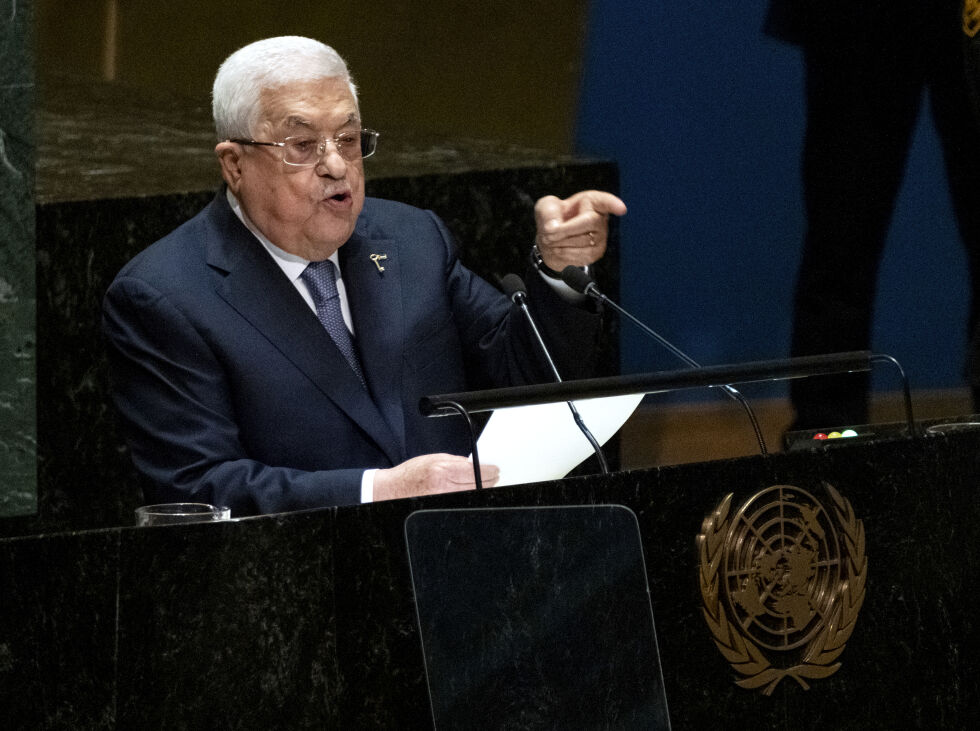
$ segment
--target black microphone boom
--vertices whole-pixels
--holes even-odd
[[[689,366],[693,368],[701,368],[700,364],[688,356],[682,351],[650,328],[644,323],[613,301],[600,291],[591,276],[580,268],[570,265],[562,271],[562,280],[573,289],[611,307],[634,323],[646,334],[651,337]],[[724,392],[743,407],[751,423],[760,448],[761,454],[768,454],[767,447],[756,417],[753,411],[744,397],[737,389],[729,385],[721,386]]]
[[[562,379],[531,314],[526,304],[527,296],[526,288],[523,281],[518,275],[511,273],[504,276],[501,281],[501,285],[505,293],[523,312],[545,357],[557,383],[561,383]],[[582,419],[580,414],[572,401],[568,401],[567,403],[576,424],[591,445],[603,474],[608,474],[609,469],[600,445]]]
[[[557,382],[562,382],[561,378],[533,318],[531,316],[526,304],[527,296],[525,284],[518,274],[511,273],[504,276],[501,281],[501,285],[506,295],[521,308],[532,329],[534,335]]]

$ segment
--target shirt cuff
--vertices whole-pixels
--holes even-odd
[[[547,276],[544,272],[538,270],[538,274],[542,280],[548,284],[561,298],[570,303],[580,303],[588,299],[587,295],[578,292],[568,285],[562,280]]]
[[[365,471],[362,476],[361,485],[361,503],[373,503],[373,495],[374,479],[377,469],[371,469]]]

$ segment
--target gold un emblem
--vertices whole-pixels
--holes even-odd
[[[768,487],[746,501],[730,519],[732,494],[727,495],[704,521],[697,543],[704,616],[718,649],[742,678],[735,682],[740,686],[770,695],[784,677],[794,678],[804,690],[810,689],[807,680],[827,678],[841,667],[838,659],[853,631],[865,594],[867,563],[863,522],[856,518],[849,502],[827,483],[823,484],[831,503],[829,510],[809,492],[795,486],[779,485]]]

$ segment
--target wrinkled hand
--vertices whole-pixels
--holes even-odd
[[[627,212],[626,204],[615,195],[601,191],[589,190],[577,193],[563,200],[551,195],[539,199],[535,205],[535,217],[537,229],[536,241],[543,261],[550,268],[559,272],[569,265],[586,266],[600,259],[605,253],[608,235],[608,218],[610,214],[621,216]]]
[[[473,466],[469,460],[461,456],[446,454],[430,454],[418,456],[389,469],[380,469],[375,473],[374,484],[374,501],[475,489]],[[481,479],[485,487],[492,487],[499,479],[499,469],[493,465],[485,465],[481,463]]]

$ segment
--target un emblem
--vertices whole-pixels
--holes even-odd
[[[829,499],[829,509],[812,494],[798,487],[783,485],[768,487],[748,500],[730,517],[732,494],[727,495],[705,520],[697,540],[704,616],[719,650],[742,677],[736,684],[769,695],[784,677],[791,677],[808,690],[807,680],[828,677],[840,668],[839,657],[854,628],[864,598],[867,569],[863,523],[856,518],[849,503],[830,484],[823,483]]]
[[[964,0],[962,11],[962,29],[965,35],[970,38],[974,38],[980,28],[980,0]]]

